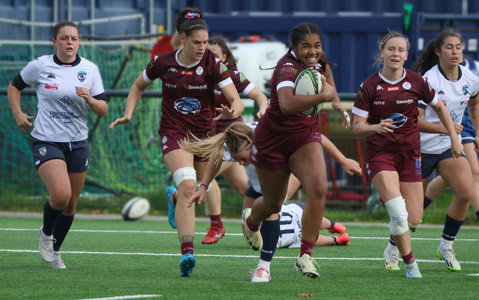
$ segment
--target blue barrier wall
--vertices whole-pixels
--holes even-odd
[[[291,28],[302,22],[310,22],[318,24],[323,33],[323,48],[328,55],[329,61],[338,65],[332,68],[338,91],[345,92],[356,92],[361,82],[376,70],[372,65],[374,60],[374,54],[378,52],[378,44],[381,38],[388,30],[402,30],[402,16],[398,14],[392,16],[376,15],[373,21],[370,16],[350,16],[346,17],[332,16],[299,16],[209,16],[207,21],[212,34],[220,34],[234,41],[242,35],[259,34],[265,37],[273,37],[289,45],[288,36]],[[239,31],[237,24],[241,24]],[[269,30],[263,30],[266,26]]]
[[[394,1],[372,0],[294,0],[260,0],[210,0],[206,1],[194,0],[172,1],[173,20],[175,14],[187,5],[201,8],[210,27],[211,34],[218,34],[226,37],[233,41],[242,36],[258,34],[265,38],[272,38],[288,44],[288,34],[291,28],[302,22],[310,22],[317,23],[323,32],[323,45],[330,61],[338,65],[332,68],[338,91],[344,93],[352,93],[356,91],[360,83],[377,69],[372,66],[374,57],[378,52],[377,45],[382,36],[389,30],[400,30],[410,37],[411,47],[407,67],[413,68],[423,46],[442,29],[451,26],[460,28],[468,45],[477,45],[477,36],[479,25],[479,1],[467,1],[468,16],[460,15],[463,11],[463,0],[402,0]],[[150,20],[150,0],[96,0],[94,8],[96,18],[114,17],[141,13],[144,17],[145,33],[150,33],[149,24],[166,25],[166,0],[154,0],[153,20]],[[92,35],[105,37],[113,36],[141,34],[141,27],[139,19],[95,25],[93,33],[91,25],[80,26],[80,33],[84,36]],[[30,21],[30,0],[2,0],[0,4],[0,17],[25,21]],[[9,40],[30,40],[32,36],[29,26],[16,25],[1,23],[0,39]],[[54,22],[53,0],[35,0],[35,22]],[[71,12],[73,22],[90,19],[90,1],[71,1],[73,6]],[[404,3],[412,3],[414,7],[410,28],[404,32],[403,23],[403,7]],[[40,27],[34,30],[34,39],[39,40],[51,40],[50,28]],[[68,13],[67,0],[58,0],[57,19],[67,19]],[[479,59],[477,46],[465,51],[469,57]],[[431,14],[447,12],[452,14]]]
[[[176,2],[175,7],[180,9],[186,6],[195,7],[201,7],[204,12],[215,14],[226,14],[242,12],[258,11],[269,12],[274,11],[286,13],[301,12],[319,12],[332,13],[343,12],[364,11],[376,13],[391,12],[396,12],[401,13],[403,10],[403,5],[407,3],[413,4],[416,12],[462,14],[462,0],[397,0],[393,1],[377,0],[296,0],[264,0],[260,1],[256,0],[210,0],[206,1],[202,0],[180,0]],[[479,13],[479,1],[467,0],[468,13]]]

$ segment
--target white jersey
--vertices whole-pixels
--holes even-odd
[[[249,164],[245,166],[245,168],[248,178],[248,184],[252,186],[254,190],[258,193],[262,193],[260,187],[258,178],[255,167],[253,164]],[[226,144],[224,144],[224,148],[223,161],[230,161],[237,162],[231,156],[231,155],[227,150]],[[253,122],[249,123],[244,123],[254,130],[257,126],[257,122]]]
[[[104,90],[101,77],[97,66],[93,63],[81,57],[77,57],[79,64],[75,64],[62,65],[54,55],[44,55],[28,63],[20,73],[22,80],[28,85],[36,84],[36,91],[38,99],[38,111],[34,121],[34,128],[31,134],[34,138],[44,141],[61,142],[72,142],[84,140],[88,139],[88,133],[86,109],[87,104],[84,99],[76,95],[76,87],[87,87],[90,91],[92,97],[104,94]]]
[[[459,64],[459,80],[448,80],[437,64],[424,74],[424,76],[435,90],[439,98],[444,104],[449,112],[454,124],[461,124],[464,112],[467,106],[469,99],[476,97],[479,89],[479,78],[468,69]],[[445,134],[429,133],[420,132],[421,149],[421,153],[428,154],[440,154],[450,149],[451,145],[449,136]],[[425,106],[422,102],[421,107],[426,109],[422,118],[431,123],[438,124],[442,124],[435,111],[431,107]],[[460,141],[462,135],[458,135]]]
[[[280,224],[280,231],[279,238],[277,244],[277,248],[301,248],[302,230],[302,220],[303,206],[300,206],[304,203],[292,203],[287,205],[283,205],[281,209],[279,222]]]

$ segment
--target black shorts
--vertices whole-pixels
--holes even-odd
[[[245,196],[250,197],[248,198],[256,199],[262,196],[262,193],[258,193],[253,187],[251,184],[248,184],[247,189],[245,193]]]
[[[440,154],[426,154],[422,153],[421,155],[421,159],[422,179],[426,178],[431,175],[432,172],[436,169],[439,162],[445,159],[452,158],[453,156],[450,148],[444,152]],[[463,152],[461,156],[465,156]]]
[[[31,148],[35,166],[37,169],[45,162],[52,159],[60,159],[66,161],[68,173],[82,173],[88,171],[89,147],[88,140],[68,143],[64,142],[51,142],[38,140],[32,137],[31,138]]]

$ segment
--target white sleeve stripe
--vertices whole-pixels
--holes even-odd
[[[232,79],[230,78],[232,77],[228,77],[228,78],[218,83],[218,87],[221,89],[228,85],[233,83]]]
[[[352,112],[354,114],[364,118],[368,118],[369,112],[364,110],[362,110],[356,107],[353,107]]]
[[[292,87],[294,90],[294,82],[290,81],[284,81],[280,82],[277,86],[276,90],[277,92],[280,88],[287,87]]]
[[[242,94],[246,95],[250,93],[255,87],[253,83],[250,83],[242,92]]]
[[[151,84],[152,80],[150,79],[149,78],[146,73],[146,70],[144,70],[143,73],[143,79],[144,79],[146,83]]]
[[[438,97],[437,94],[436,94],[431,102],[428,103],[429,106],[434,106],[436,105],[438,101]]]

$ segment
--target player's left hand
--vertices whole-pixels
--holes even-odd
[[[344,128],[349,128],[351,125],[351,120],[349,115],[348,112],[344,111],[342,114],[343,117],[342,124]]]
[[[221,107],[217,108],[215,108],[218,113],[219,111],[219,115],[212,120],[216,121],[222,119],[233,119],[235,118],[234,113],[235,113],[234,109],[231,108],[225,105],[221,104]]]
[[[200,186],[199,190],[194,193],[189,200],[188,199],[187,206],[188,208],[192,207],[193,203],[196,202],[200,205],[202,204],[205,199],[206,195],[206,189],[205,189]]]
[[[462,143],[461,143],[456,139],[452,141],[451,142],[451,150],[453,157],[453,158],[457,158],[461,156],[463,152],[463,147]]]
[[[91,98],[90,92],[88,88],[84,87],[77,87],[76,90],[76,94],[80,97],[81,97],[86,101]]]
[[[346,173],[350,175],[356,174],[358,175],[362,175],[362,170],[358,162],[354,160],[347,158],[345,158],[344,161],[340,162],[341,166]]]

